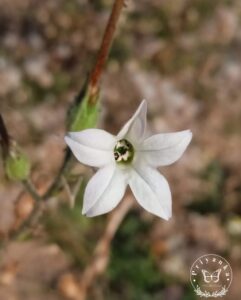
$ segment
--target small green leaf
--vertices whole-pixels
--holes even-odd
[[[18,181],[27,179],[29,175],[30,171],[30,163],[26,155],[18,151],[17,151],[13,153],[12,153],[7,157],[6,162],[5,168],[7,176],[12,180],[16,180]]]

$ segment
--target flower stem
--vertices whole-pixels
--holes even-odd
[[[54,181],[52,183],[48,189],[47,189],[42,198],[43,198],[43,200],[47,201],[50,196],[53,195],[58,188],[60,183],[60,180],[62,176],[65,172],[69,165],[71,156],[71,152],[69,148],[66,148],[66,150],[64,158],[61,166],[59,170],[59,171],[55,177]]]
[[[42,199],[42,198],[38,193],[30,180],[29,179],[27,180],[22,181],[22,185],[23,184],[25,188],[31,196],[35,201],[41,201]]]
[[[115,0],[109,20],[106,27],[102,42],[97,58],[95,65],[90,75],[89,85],[90,91],[90,95],[96,95],[97,92],[98,94],[99,84],[100,78],[106,61],[108,56],[113,39],[116,28],[122,9],[123,8],[125,4],[125,0]],[[90,99],[95,99],[95,97],[90,97]]]

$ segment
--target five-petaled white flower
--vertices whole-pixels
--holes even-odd
[[[84,195],[83,213],[89,217],[100,215],[108,212],[116,207],[123,197],[128,184],[140,205],[149,212],[167,220],[171,217],[172,212],[171,193],[167,180],[154,168],[171,164],[180,158],[190,142],[192,137],[191,131],[187,130],[173,133],[157,134],[147,138],[145,136],[147,105],[144,99],[133,116],[124,126],[119,133],[115,136],[101,129],[88,129],[78,132],[71,132],[65,137],[65,141],[71,149],[76,158],[82,163],[99,169],[91,179],[87,185]]]

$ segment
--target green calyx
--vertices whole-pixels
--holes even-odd
[[[131,163],[134,157],[134,149],[132,145],[129,141],[125,139],[120,139],[116,144],[114,148],[114,157],[116,162],[118,163],[127,164]]]

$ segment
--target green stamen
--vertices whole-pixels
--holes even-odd
[[[131,143],[125,139],[121,139],[123,140],[119,140],[115,146],[114,151],[114,156],[117,163],[122,163],[127,164],[132,162],[134,155],[134,149]]]

